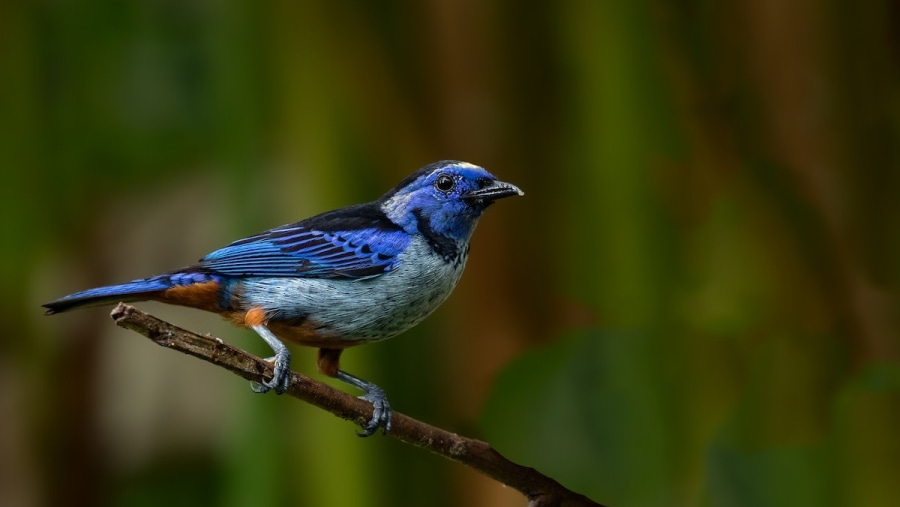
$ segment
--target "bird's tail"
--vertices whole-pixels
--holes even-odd
[[[132,281],[127,283],[90,289],[65,296],[41,306],[47,308],[46,315],[50,315],[80,308],[105,305],[120,302],[129,302],[162,299],[167,290],[179,287],[184,287],[212,282],[218,284],[220,281],[218,276],[206,273],[186,271],[188,272],[175,272]]]

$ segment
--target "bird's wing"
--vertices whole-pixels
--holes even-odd
[[[409,236],[401,230],[370,227],[346,230],[321,230],[311,227],[304,222],[286,225],[233,243],[204,257],[200,262],[200,267],[220,274],[234,276],[260,276],[283,277],[294,276],[324,278],[363,278],[377,276],[396,268],[399,254],[409,245]]]

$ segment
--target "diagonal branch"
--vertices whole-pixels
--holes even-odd
[[[427,424],[394,411],[390,435],[404,442],[467,465],[488,476],[523,493],[529,500],[529,507],[570,506],[584,506],[603,507],[584,496],[568,490],[554,480],[529,467],[522,466],[505,458],[485,442],[464,437]],[[187,331],[127,305],[121,303],[110,313],[117,325],[134,331],[150,339],[159,345],[194,356],[224,368],[248,380],[259,382],[273,374],[270,363],[213,337],[203,336]],[[293,372],[287,394],[323,409],[341,418],[363,425],[371,418],[372,404],[304,376]]]

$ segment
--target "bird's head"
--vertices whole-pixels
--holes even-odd
[[[379,199],[382,209],[389,218],[409,232],[422,231],[426,227],[438,234],[463,241],[470,237],[480,216],[485,209],[498,199],[524,194],[518,187],[498,180],[483,168],[465,162],[455,161],[439,161],[426,166],[412,174]]]

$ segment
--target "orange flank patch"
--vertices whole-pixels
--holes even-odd
[[[173,287],[160,293],[159,300],[166,303],[189,307],[217,313],[222,313],[223,310],[219,304],[219,295],[220,285],[214,281]]]
[[[244,317],[244,325],[247,327],[262,325],[265,323],[267,318],[264,310],[260,307],[254,307],[247,311]]]

